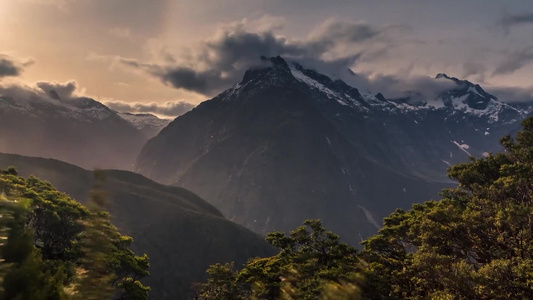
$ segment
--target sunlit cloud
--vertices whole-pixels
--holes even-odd
[[[181,115],[191,110],[196,105],[183,101],[168,101],[163,103],[149,102],[129,102],[112,100],[103,101],[103,103],[110,108],[119,112],[140,113],[150,113],[161,116],[170,117],[176,117]]]

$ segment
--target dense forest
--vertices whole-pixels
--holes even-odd
[[[267,235],[266,241],[279,250],[275,256],[251,259],[243,266],[228,264],[214,264],[207,270],[208,280],[193,286],[198,299],[454,299],[533,299],[533,117],[522,122],[523,127],[514,138],[507,136],[501,139],[504,151],[451,167],[447,175],[458,183],[457,187],[443,190],[440,200],[416,204],[409,210],[397,210],[384,220],[384,225],[376,235],[362,242],[362,249],[358,249],[343,242],[339,236],[325,229],[319,220],[309,220],[289,234],[274,232]],[[129,248],[133,240],[119,233],[109,220],[109,215],[105,212],[106,200],[104,173],[95,172],[95,181],[87,208],[49,184],[34,177],[20,178],[13,167],[0,173],[2,243],[0,247],[2,284],[0,299],[147,299],[149,291],[139,280],[148,275],[148,257],[135,255]]]

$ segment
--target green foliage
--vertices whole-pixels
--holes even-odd
[[[201,297],[204,299],[220,300],[233,299],[237,300],[245,298],[243,294],[249,295],[244,290],[244,288],[239,288],[239,284],[237,282],[237,272],[235,272],[233,263],[224,264],[224,265],[218,263],[209,267],[206,272],[209,276],[207,282],[201,286]]]
[[[354,299],[358,293],[357,285],[361,283],[361,264],[357,257],[355,248],[341,242],[338,236],[329,231],[326,231],[319,220],[308,220],[289,235],[279,232],[270,233],[267,237],[267,241],[281,251],[273,257],[251,259],[241,271],[235,271],[232,264],[221,265],[217,264],[210,267],[207,272],[209,276],[208,281],[200,286],[200,299],[319,299],[322,294],[323,299],[330,299],[336,295],[344,295],[346,299]]]
[[[0,299],[147,299],[149,288],[143,286],[138,280],[148,275],[148,256],[136,256],[129,248],[133,241],[130,237],[122,236],[109,221],[109,215],[97,206],[104,204],[105,194],[101,180],[97,182],[91,196],[97,204],[90,210],[66,195],[55,190],[53,186],[34,177],[26,179],[17,176],[17,171],[12,168],[0,172],[0,198],[0,234],[6,242],[0,247],[2,260],[0,268],[3,289],[0,293]]]
[[[148,298],[149,287],[145,287],[136,279],[150,275],[147,270],[149,266],[147,255],[137,256],[128,248],[133,241],[132,237],[121,236],[114,226],[110,224],[108,213],[103,210],[108,202],[105,186],[105,173],[101,171],[95,171],[95,182],[90,194],[88,206],[92,213],[83,223],[85,229],[80,239],[81,267],[86,271],[79,279],[76,286],[77,293],[76,297],[80,299],[110,299],[115,292],[113,287],[118,287],[119,291],[117,299],[123,299],[140,300]]]
[[[107,214],[103,210],[107,202],[107,198],[103,186],[104,174],[96,170],[94,187],[90,194],[89,203],[89,207],[92,213],[87,219],[82,221],[84,227],[84,231],[80,238],[81,266],[83,269],[76,283],[76,292],[74,298],[80,300],[85,299],[90,300],[111,299],[114,291],[113,287],[111,283],[113,274],[109,274],[107,259],[109,255],[113,250],[113,241],[114,235],[113,229],[108,222]]]
[[[533,118],[523,121],[523,130],[518,133],[515,140],[508,136],[501,139],[505,152],[478,159],[471,158],[469,162],[449,168],[449,177],[457,181],[459,187],[442,191],[442,200],[413,205],[410,211],[398,210],[383,221],[385,225],[377,235],[365,241],[361,257],[370,264],[367,271],[368,287],[364,294],[371,299],[533,299]]]
[[[361,298],[361,291],[360,287],[355,284],[351,283],[343,282],[339,283],[335,282],[330,282],[325,285],[320,298],[322,300],[355,300]]]
[[[62,299],[62,285],[63,275],[62,270],[57,270],[53,273],[47,269],[41,258],[39,251],[34,247],[32,230],[25,226],[29,215],[28,202],[23,199],[10,200],[0,196],[0,228],[2,228],[2,240],[4,241],[0,247],[2,288],[0,294],[0,299],[41,300],[57,300]],[[8,170],[9,174],[17,174],[12,170]]]

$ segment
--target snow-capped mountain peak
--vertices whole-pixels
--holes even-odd
[[[517,116],[510,119],[517,120],[526,113],[500,101],[494,96],[484,91],[482,87],[466,80],[461,80],[443,73],[436,74],[435,80],[448,80],[454,83],[453,87],[443,91],[435,96],[428,96],[415,91],[409,93],[404,97],[390,100],[380,93],[363,92],[339,79],[333,79],[312,69],[308,69],[296,62],[288,61],[279,56],[270,58],[261,57],[263,64],[250,69],[245,74],[243,80],[225,93],[223,99],[229,99],[245,90],[255,93],[268,88],[270,86],[291,87],[295,84],[306,87],[314,94],[317,101],[331,103],[352,109],[358,112],[367,114],[380,113],[403,114],[419,111],[434,110],[442,110],[450,114],[462,112],[475,117],[485,118],[491,123],[499,120],[502,114]]]
[[[45,95],[35,95],[25,98],[15,98],[3,95],[0,95],[0,109],[4,111],[11,111],[19,113],[23,113],[29,116],[40,117],[45,116],[49,117],[54,115],[58,118],[73,119],[90,123],[97,120],[101,120],[113,117],[113,113],[109,108],[97,101],[86,97],[79,97],[68,99],[62,99],[55,91],[51,91]]]
[[[123,112],[118,114],[120,117],[127,121],[136,128],[150,138],[156,135],[161,130],[168,125],[172,121],[169,119],[162,119],[152,114],[146,113],[133,113]]]
[[[431,96],[415,91],[411,91],[401,98],[388,98],[380,93],[363,92],[339,79],[333,79],[315,70],[306,68],[300,64],[292,61],[287,61],[280,56],[269,58],[262,57],[262,64],[249,69],[245,74],[243,80],[219,96],[223,101],[234,99],[244,92],[250,95],[261,93],[272,87],[286,90],[296,88],[305,90],[309,94],[309,98],[324,105],[328,105],[331,109],[341,111],[346,109],[369,116],[376,114],[383,114],[402,115],[420,112],[436,111],[445,116],[450,116],[456,114],[462,114],[476,118],[481,118],[490,124],[500,121],[507,123],[514,123],[526,116],[527,112],[499,100],[495,96],[488,93],[479,85],[441,73],[437,74],[434,80],[448,80],[454,83],[450,87]],[[254,97],[245,97],[250,100]]]
[[[168,119],[162,119],[152,114],[148,113],[136,113],[120,112],[119,115],[124,119],[132,124],[136,128],[141,130],[146,127],[150,126],[151,127],[159,127],[161,128],[167,125],[172,120]]]

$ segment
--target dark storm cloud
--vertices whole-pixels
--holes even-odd
[[[258,32],[248,32],[242,24],[220,30],[214,37],[205,41],[193,51],[194,55],[187,58],[175,57],[169,61],[184,62],[180,64],[172,63],[146,63],[126,58],[117,58],[120,64],[142,70],[159,78],[163,82],[168,85],[193,91],[208,95],[212,95],[240,80],[245,70],[260,63],[259,56],[270,57],[280,55],[307,65],[311,64],[332,70],[341,66],[345,68],[354,63],[364,52],[334,54],[336,58],[327,60],[323,57],[340,47],[356,44],[360,45],[377,38],[387,39],[385,34],[390,28],[375,28],[367,24],[334,20],[329,20],[313,30],[307,38],[302,40],[297,40],[275,35],[272,31]]]
[[[25,67],[29,66],[35,62],[33,60],[29,60],[25,62],[20,62],[17,60],[9,56],[2,54],[0,54],[0,78],[4,77],[13,76],[20,76],[23,71]]]
[[[499,25],[504,29],[506,33],[509,33],[510,28],[514,26],[521,25],[529,24],[533,24],[533,12],[529,12],[531,13],[516,14],[512,14],[506,13],[504,15],[499,22]]]
[[[153,114],[175,117],[179,116],[191,110],[196,105],[183,101],[168,101],[164,103],[159,103],[153,102],[149,103],[116,101],[107,101],[103,103],[110,108],[119,112],[140,113],[155,113]]]
[[[522,68],[526,65],[533,61],[533,46],[530,46],[515,52],[509,53],[506,57],[506,59],[496,66],[496,68],[493,73],[493,75],[499,75],[510,74]]]

